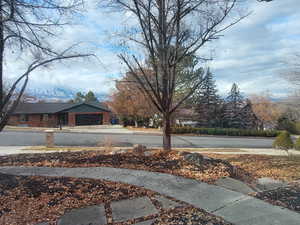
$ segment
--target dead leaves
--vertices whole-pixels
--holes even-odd
[[[150,156],[141,155],[128,152],[129,153],[115,154],[111,155],[93,151],[85,152],[54,153],[29,155],[31,154],[6,157],[8,156],[0,157],[0,165],[5,166],[11,165],[18,166],[22,165],[25,166],[37,166],[60,167],[97,167],[104,166],[108,167],[125,168],[143,170],[166,173],[192,178],[207,182],[212,182],[221,177],[228,176],[233,176],[231,165],[221,160],[210,160],[204,161],[201,167],[193,165],[185,161],[179,152],[173,151],[167,152],[156,150]]]
[[[210,154],[205,154],[211,157],[223,159],[229,161],[232,165],[236,166],[242,170],[249,176],[255,179],[263,177],[270,177],[274,179],[284,180],[289,182],[300,179],[300,160],[299,156],[294,156],[293,158],[289,158],[282,156],[276,156],[254,155],[232,155]]]
[[[154,193],[150,191],[130,185],[123,184],[99,180],[67,178],[62,177],[56,178],[16,176],[10,175],[0,175],[0,180],[3,180],[3,176],[9,176],[10,180],[17,179],[17,184],[10,188],[8,186],[0,185],[0,189],[2,192],[0,195],[0,225],[7,225],[34,224],[45,220],[54,221],[63,214],[68,208],[78,208],[86,206],[104,203],[112,201],[148,195],[153,195]]]
[[[261,193],[256,193],[254,196],[262,200],[269,202],[269,203],[290,209],[300,213],[300,184],[295,184],[287,187],[284,187],[269,191],[259,192]]]

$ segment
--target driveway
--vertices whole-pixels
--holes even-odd
[[[55,144],[61,146],[91,146],[104,145],[108,143],[111,143],[115,146],[129,147],[135,144],[142,144],[148,147],[162,147],[162,136],[153,134],[113,134],[97,133],[99,134],[91,133],[55,133]],[[258,138],[236,137],[200,136],[181,136],[177,135],[172,137],[172,146],[180,148],[184,147],[187,148],[271,148],[273,140],[272,138]],[[45,145],[45,133],[41,132],[8,131],[0,132],[0,146],[24,146]]]

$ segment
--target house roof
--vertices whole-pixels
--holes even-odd
[[[87,105],[98,109],[102,111],[110,112],[110,110],[102,103],[96,102],[92,103],[88,103],[84,102],[82,103],[19,103],[15,111],[14,110],[14,114],[45,114],[43,113],[51,114],[69,110],[69,109],[80,106],[81,105]]]

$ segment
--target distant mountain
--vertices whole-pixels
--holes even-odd
[[[32,96],[38,99],[39,100],[52,101],[50,102],[57,101],[67,101],[74,98],[74,97],[79,90],[75,90],[67,88],[59,87],[50,87],[46,89],[42,88],[29,88],[25,91],[28,96]],[[107,97],[107,95],[102,93],[97,93],[95,92],[96,97],[101,101],[104,101]]]

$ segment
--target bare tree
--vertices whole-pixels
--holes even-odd
[[[121,54],[120,58],[127,66],[133,75],[142,90],[156,107],[161,114],[163,119],[163,147],[166,151],[171,149],[170,120],[171,116],[182,103],[192,95],[194,91],[202,85],[203,80],[193,83],[189,88],[188,93],[175,103],[173,100],[175,91],[178,83],[178,67],[182,61],[187,57],[196,54],[208,42],[219,38],[221,32],[227,29],[238,22],[245,17],[238,14],[234,14],[234,9],[238,0],[201,0],[197,1],[191,0],[111,0],[111,6],[124,10],[138,21],[138,28],[130,30],[136,33],[128,34],[127,39],[142,47],[145,53],[144,60],[139,59],[138,55]],[[149,80],[144,70],[145,58],[155,75],[153,80]],[[141,72],[142,76],[137,73],[137,68]],[[228,17],[232,13],[232,18]]]
[[[262,93],[259,95],[251,95],[250,97],[251,103],[252,101],[253,110],[256,115],[260,120],[262,123],[262,128],[273,129],[276,127],[278,119],[282,113],[282,111],[278,105],[279,104],[277,104],[271,100],[271,97],[269,93]]]
[[[69,47],[62,51],[57,51],[52,45],[47,42],[48,38],[55,37],[59,28],[68,24],[67,19],[71,14],[76,12],[83,3],[82,0],[70,0],[66,1],[60,0],[44,0],[38,1],[16,0],[0,0],[0,131],[3,129],[9,118],[17,106],[26,88],[30,73],[39,68],[44,67],[56,61],[68,59],[88,56],[88,54],[79,54],[73,51],[73,47]],[[21,55],[26,52],[26,58],[30,53],[32,61],[24,73],[18,76],[4,96],[3,77],[4,77],[3,66],[6,58],[5,54],[7,50],[17,52]]]
[[[152,118],[157,112],[156,108],[153,105],[140,89],[136,82],[132,82],[132,77],[131,73],[127,73],[121,80],[116,81],[115,89],[110,98],[109,106],[112,108],[113,112],[119,116],[129,118],[134,120],[136,128],[139,120],[144,120],[148,118]],[[149,75],[148,75],[151,80],[151,71],[145,69]]]

